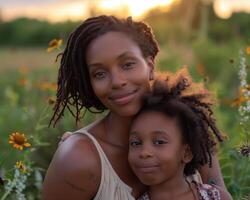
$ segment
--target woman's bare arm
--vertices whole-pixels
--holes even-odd
[[[74,134],[61,144],[55,154],[50,165],[46,175],[43,187],[42,196],[42,200],[72,200],[70,199],[79,200],[83,199],[88,200],[92,199],[95,195],[98,189],[100,181],[101,173],[101,166],[98,154],[94,146],[85,136],[81,135]]]
[[[211,168],[207,165],[202,166],[199,170],[200,174],[201,174],[202,180],[204,183],[208,184],[212,183],[219,187],[223,192],[224,196],[226,196],[229,198],[226,199],[233,199],[231,198],[228,197],[231,197],[231,196],[227,190],[227,189],[224,182],[221,171],[219,162],[216,154],[213,154],[212,157],[212,166]],[[226,192],[226,195],[225,194]]]

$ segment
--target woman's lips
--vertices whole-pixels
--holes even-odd
[[[135,91],[127,93],[124,93],[116,95],[111,96],[110,99],[111,100],[116,104],[119,105],[123,105],[127,104],[133,100],[136,95],[137,90],[135,90]]]

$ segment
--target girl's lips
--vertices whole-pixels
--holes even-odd
[[[119,105],[123,105],[127,104],[133,100],[136,95],[137,91],[136,89],[135,91],[128,93],[121,94],[114,96],[110,97],[110,98],[115,104]]]
[[[150,166],[145,166],[137,167],[137,171],[141,172],[142,173],[151,173],[158,169],[160,167],[157,165],[154,165]]]

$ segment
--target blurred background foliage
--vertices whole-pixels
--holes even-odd
[[[175,71],[183,65],[187,65],[193,77],[199,81],[204,81],[207,87],[214,92],[219,102],[215,107],[215,111],[218,124],[222,131],[228,136],[228,140],[220,146],[219,155],[222,171],[227,188],[235,199],[241,199],[250,194],[250,172],[249,157],[244,157],[239,153],[239,149],[243,142],[250,140],[241,127],[238,111],[239,104],[232,106],[232,102],[239,97],[239,88],[240,82],[238,75],[241,58],[239,54],[240,49],[243,49],[246,60],[247,70],[249,72],[250,55],[245,51],[250,45],[250,28],[249,24],[250,14],[242,13],[236,13],[227,19],[218,18],[213,11],[212,4],[194,0],[187,0],[173,6],[172,10],[164,11],[159,8],[152,9],[144,15],[143,20],[151,26],[160,45],[161,51],[157,59],[157,68],[161,71],[167,70]],[[8,141],[9,134],[16,132],[23,132],[29,137],[30,141],[39,144],[32,149],[31,159],[40,170],[42,178],[57,147],[61,134],[68,130],[76,130],[101,116],[87,113],[81,123],[76,124],[70,113],[66,112],[64,117],[55,128],[47,126],[52,115],[53,101],[55,97],[58,63],[54,62],[56,56],[61,50],[56,50],[50,53],[45,51],[50,40],[56,38],[62,38],[65,44],[71,31],[82,22],[78,21],[68,21],[57,23],[26,18],[19,18],[11,21],[0,21],[0,129],[1,133],[0,142],[0,161],[7,155],[0,165],[0,177],[4,174],[6,169],[14,165],[21,153],[16,151],[12,151]],[[39,199],[40,187],[31,183],[24,189],[28,199]],[[99,15],[98,11],[92,11],[93,15]]]

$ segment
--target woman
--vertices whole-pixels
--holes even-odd
[[[150,82],[154,77],[154,60],[159,50],[157,43],[150,28],[142,22],[135,22],[130,18],[121,20],[111,16],[100,16],[98,17],[90,18],[83,22],[69,37],[66,48],[62,55],[58,78],[57,100],[52,121],[56,124],[57,120],[61,118],[66,107],[72,112],[77,122],[81,116],[81,111],[85,109],[94,109],[101,112],[107,109],[110,111],[106,117],[78,131],[59,146],[54,156],[46,175],[43,191],[43,199],[47,200],[52,199],[102,199],[106,200],[129,199],[137,198],[147,189],[136,177],[132,171],[127,160],[129,129],[132,118],[140,109],[142,96],[150,89]],[[213,167],[204,166],[200,170],[203,181],[213,180],[218,185],[225,188],[217,158],[213,157]],[[75,112],[71,110],[73,105]]]

